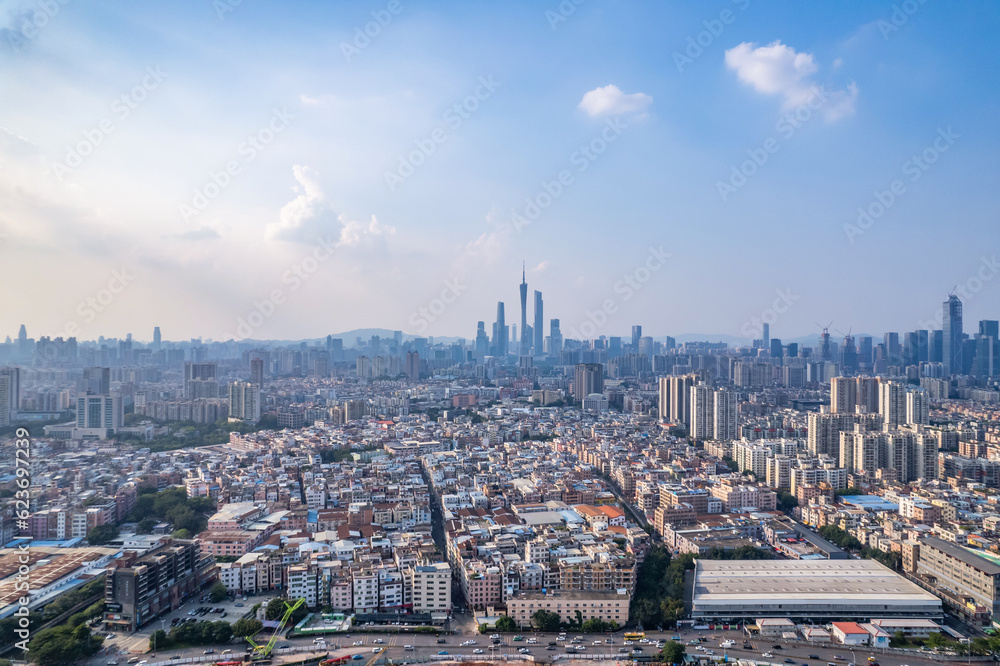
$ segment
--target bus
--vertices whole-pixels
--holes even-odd
[[[623,636],[623,640],[630,641],[636,641],[641,640],[645,638],[644,632],[626,632]]]

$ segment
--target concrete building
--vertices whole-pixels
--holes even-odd
[[[943,614],[941,600],[873,560],[785,560],[735,561],[695,560],[692,617],[696,619],[736,620],[770,616],[814,621],[851,618],[865,620],[875,617],[924,617],[939,619]]]
[[[530,626],[532,615],[539,610],[545,610],[559,614],[561,621],[566,623],[595,618],[608,622],[614,622],[621,627],[627,621],[630,596],[625,590],[619,591],[602,592],[586,590],[562,591],[545,594],[538,592],[523,592],[508,601],[508,614],[520,626]]]

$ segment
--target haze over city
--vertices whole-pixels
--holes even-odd
[[[472,337],[476,320],[491,319],[496,301],[515,303],[522,259],[532,288],[545,292],[550,315],[577,327],[608,298],[621,308],[600,333],[621,336],[640,318],[651,335],[714,334],[750,339],[743,326],[771,306],[779,289],[798,297],[776,324],[788,339],[819,333],[816,322],[871,332],[907,328],[931,317],[950,290],[976,279],[985,259],[988,277],[965,303],[968,316],[984,318],[997,299],[995,251],[997,70],[987,65],[1000,17],[996,5],[919,2],[905,12],[889,2],[804,7],[790,3],[682,3],[635,6],[599,3],[406,4],[234,3],[222,1],[165,6],[57,3],[45,11],[30,3],[6,2],[3,6],[0,131],[0,255],[11,274],[34,276],[7,287],[2,335],[14,336],[22,322],[36,335],[59,336],[75,323],[79,339],[144,334],[157,324],[172,338],[228,339],[257,303],[282,288],[287,300],[253,334],[260,339],[301,339],[374,326],[413,334]],[[670,256],[627,301],[614,285],[643,265],[652,247]],[[92,318],[80,307],[114,282],[116,271],[127,278],[120,294]],[[418,313],[454,283],[461,294],[431,321]]]

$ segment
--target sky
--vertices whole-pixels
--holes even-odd
[[[954,288],[965,304],[965,330],[1000,315],[997,238],[1000,75],[996,58],[1000,8],[996,3],[925,1],[810,3],[738,1],[638,2],[575,0],[528,2],[272,2],[237,0],[142,3],[0,0],[0,264],[3,268],[0,336],[15,336],[22,323],[30,335],[150,338],[158,325],[165,339],[303,339],[356,328],[381,327],[411,334],[473,337],[480,319],[490,330],[498,301],[505,301],[508,323],[520,323],[518,285],[525,264],[531,322],[534,289],[544,292],[545,320],[560,318],[564,337],[627,336],[634,323],[653,336],[701,333],[753,338],[767,320],[773,338],[812,335],[832,321],[834,330],[876,333],[934,327],[943,301]]]

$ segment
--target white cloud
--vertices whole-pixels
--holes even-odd
[[[295,165],[292,172],[298,184],[294,189],[298,196],[281,208],[279,221],[266,226],[266,238],[273,240],[311,244],[328,235],[337,235],[337,247],[372,248],[383,246],[386,237],[395,233],[395,228],[380,224],[373,214],[369,223],[346,220],[343,215],[337,213],[323,191],[319,181],[319,174],[307,166]]]
[[[597,117],[609,115],[641,114],[652,104],[653,98],[649,95],[642,93],[625,94],[616,85],[609,85],[604,87],[599,87],[585,93],[578,107],[584,111],[592,117]]]
[[[820,70],[811,53],[797,52],[791,47],[776,41],[766,46],[757,47],[755,43],[745,42],[725,51],[725,61],[728,68],[735,71],[740,80],[762,94],[779,95],[783,98],[782,111],[788,111],[818,98],[822,104],[821,113],[828,122],[832,122],[854,112],[854,107],[858,92],[857,86],[853,82],[844,90],[830,90],[817,84],[813,76]],[[839,58],[834,67],[838,67]]]

